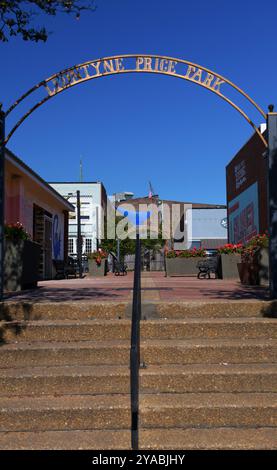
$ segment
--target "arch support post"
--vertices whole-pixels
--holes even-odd
[[[277,113],[273,112],[273,106],[269,106],[270,111],[267,116],[267,127],[268,149],[268,216],[269,238],[269,275],[270,295],[272,299],[277,299]]]
[[[0,103],[0,301],[4,300],[3,299],[4,283],[4,218],[5,196],[5,143],[4,145],[5,137],[5,114],[2,109],[2,105]]]

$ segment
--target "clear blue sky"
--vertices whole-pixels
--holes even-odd
[[[147,194],[149,179],[161,197],[185,201],[225,203],[225,166],[235,153],[253,132],[246,122],[225,102],[206,90],[182,80],[149,74],[129,74],[102,78],[77,86],[54,98],[34,113],[16,133],[9,143],[9,148],[48,181],[78,180],[80,155],[83,160],[85,180],[102,180],[109,194],[123,190],[132,191],[139,196]],[[246,91],[266,110],[269,103],[277,103],[277,63],[276,30],[277,0],[220,0],[191,2],[183,0],[97,0],[97,12],[84,14],[79,21],[65,15],[50,20],[41,16],[38,21],[48,26],[52,33],[47,43],[35,44],[16,39],[0,46],[1,67],[0,82],[0,99],[6,108],[19,96],[37,82],[68,66],[105,56],[128,53],[168,55],[193,61],[214,70],[232,80]]]

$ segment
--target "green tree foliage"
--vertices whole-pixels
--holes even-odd
[[[24,41],[46,41],[49,33],[44,27],[38,27],[33,24],[33,20],[41,13],[51,16],[55,16],[59,13],[65,13],[74,15],[76,19],[80,18],[81,12],[88,10],[92,11],[96,9],[95,0],[10,0],[4,1],[0,0],[0,41],[7,42],[11,36],[21,36]]]
[[[148,234],[148,238],[141,239],[141,246],[143,251],[147,250],[152,251],[152,253],[158,252],[164,245],[166,241],[162,237],[161,229],[158,235],[158,238],[152,239],[150,238],[150,234]],[[135,253],[136,241],[135,239],[131,239],[127,237],[125,240],[120,240],[120,254],[122,258],[126,255],[133,254]],[[101,247],[104,251],[109,252],[111,251],[116,254],[117,252],[117,240],[113,239],[106,239],[101,240]],[[122,217],[116,216],[116,222],[122,221]]]

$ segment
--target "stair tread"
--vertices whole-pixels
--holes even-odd
[[[163,324],[161,325],[170,324],[200,324],[204,323],[215,324],[247,324],[249,323],[266,324],[273,326],[277,325],[276,319],[274,319],[263,317],[222,317],[216,318],[204,317],[200,318],[194,317],[189,317],[187,318],[159,318],[143,320],[141,322],[141,327],[148,324],[152,324],[156,325]],[[105,319],[101,320],[98,318],[94,318],[90,319],[81,320],[65,319],[54,319],[45,320],[47,319],[27,320],[16,320],[8,321],[0,320],[0,327],[6,326],[11,327],[19,325],[36,327],[47,326],[57,326],[98,325],[111,325],[115,324],[130,325],[132,320],[128,319]]]
[[[96,365],[88,366],[76,366],[64,365],[62,366],[51,366],[29,367],[23,367],[16,369],[12,368],[6,369],[0,369],[0,377],[3,378],[12,377],[16,378],[23,377],[63,377],[67,376],[72,377],[79,377],[83,376],[96,377],[125,375],[130,376],[130,370],[128,366],[120,365],[106,365],[94,366]]]
[[[130,394],[109,394],[101,395],[60,395],[56,396],[50,395],[46,397],[42,396],[36,396],[31,399],[28,396],[12,397],[1,396],[0,409],[1,412],[13,410],[13,411],[34,410],[43,411],[51,409],[59,410],[88,409],[117,409],[119,408],[130,409]]]
[[[207,375],[222,374],[247,374],[251,375],[270,374],[277,374],[277,363],[271,363],[229,364],[226,363],[222,364],[186,364],[167,366],[152,365],[139,371],[141,376],[156,375],[184,375],[188,374],[199,375],[203,374]],[[64,365],[62,366],[51,366],[27,367],[0,369],[0,378],[7,378],[36,377],[81,377],[86,376],[90,377],[119,376],[130,376],[130,370],[128,366],[120,365],[108,365],[76,366]]]
[[[277,408],[277,393],[212,393],[172,393],[140,394],[140,407],[141,413],[145,412],[149,409],[192,408],[196,409],[203,408],[232,408],[236,407],[251,408]],[[67,395],[51,396],[53,395],[34,397],[30,400],[29,396],[17,397],[1,396],[0,409],[1,413],[11,411],[18,412],[27,410],[32,411],[60,410],[87,409],[130,409],[130,394],[106,394],[104,395]]]
[[[242,338],[197,338],[179,339],[174,338],[172,339],[141,339],[141,347],[151,346],[176,347],[191,347],[222,346],[232,346],[242,348],[250,346],[259,346],[264,347],[268,345],[271,346],[277,346],[277,339],[273,338],[250,338],[242,342]],[[6,350],[21,350],[44,349],[75,349],[98,348],[113,348],[115,347],[130,348],[130,339],[115,339],[102,341],[98,340],[90,341],[74,341],[70,342],[54,341],[33,341],[15,343],[15,342],[3,344],[1,347],[1,351]]]
[[[130,347],[130,339],[122,340],[114,340],[98,341],[100,340],[88,341],[74,341],[70,342],[56,341],[32,341],[20,342],[18,343],[14,342],[6,343],[1,346],[1,351],[6,350],[27,350],[48,349],[52,350],[59,349],[76,349],[99,348],[104,348],[102,347],[110,348],[119,347],[126,348]]]

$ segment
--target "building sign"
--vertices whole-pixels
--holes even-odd
[[[229,239],[231,243],[239,243],[246,244],[251,238],[259,233],[259,215],[258,192],[258,184],[256,182],[228,204],[229,228]]]
[[[245,160],[242,160],[239,164],[235,165],[234,171],[235,175],[235,184],[236,190],[240,190],[238,189],[247,181],[246,172],[246,164]]]
[[[110,58],[93,61],[80,65],[62,72],[48,79],[44,83],[47,93],[51,96],[56,94],[68,87],[87,80],[98,77],[107,75],[130,72],[149,72],[166,74],[183,78],[201,85],[212,90],[218,94],[221,94],[221,88],[226,82],[214,74],[207,71],[203,68],[192,64],[187,64],[182,61],[158,57],[138,56],[128,57],[122,57]]]
[[[204,67],[184,59],[180,59],[166,56],[152,55],[125,54],[93,60],[67,68],[43,80],[34,86],[15,101],[5,114],[7,116],[24,100],[28,98],[31,94],[43,91],[43,97],[41,92],[38,100],[21,118],[12,128],[5,140],[5,145],[17,129],[37,108],[59,93],[71,87],[95,78],[111,75],[131,73],[150,73],[161,74],[183,79],[201,86],[211,91],[223,99],[240,113],[243,118],[247,121],[259,136],[266,148],[267,142],[258,127],[239,104],[233,102],[233,92],[237,93],[239,98],[243,97],[266,119],[266,114],[250,96],[228,79]]]

